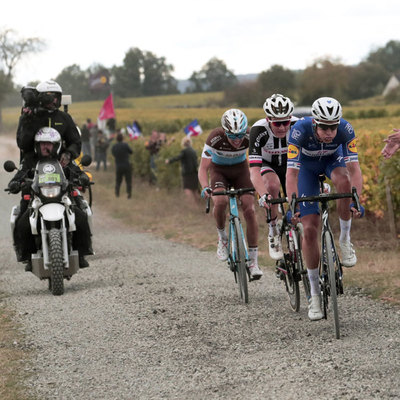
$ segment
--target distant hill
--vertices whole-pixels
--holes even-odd
[[[258,74],[254,73],[249,73],[251,74],[244,74],[236,75],[237,78],[239,82],[252,81],[257,79]],[[188,80],[178,80],[177,87],[180,93],[185,93],[187,88],[190,87],[190,81]]]

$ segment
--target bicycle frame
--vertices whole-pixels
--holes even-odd
[[[355,208],[360,211],[360,204],[356,189],[353,187],[351,193],[326,194],[323,190],[323,183],[325,179],[325,175],[320,175],[319,179],[320,183],[320,194],[315,196],[309,196],[301,197],[296,199],[296,203],[305,202],[312,202],[316,201],[321,203],[321,236],[320,259],[319,271],[320,277],[320,284],[323,306],[324,318],[327,319],[327,310],[330,297],[334,319],[334,330],[336,338],[340,338],[339,316],[338,307],[337,296],[343,293],[343,269],[336,248],[333,234],[329,222],[329,208],[328,201],[346,198],[352,198],[355,203]]]
[[[240,219],[239,215],[238,208],[237,200],[235,195],[229,195],[229,191],[227,194],[229,197],[229,210],[230,214],[229,219],[229,252],[232,256],[232,260],[236,260],[238,251],[236,243],[237,243],[235,232],[235,226],[234,222],[235,218]],[[246,266],[248,266],[249,260],[248,247],[244,238],[244,233],[243,228],[241,223],[239,224],[240,228],[241,236],[243,243],[245,251]],[[234,266],[230,265],[232,271]],[[229,264],[229,258],[228,261]],[[235,277],[236,280],[236,274]]]
[[[255,191],[253,188],[234,189],[232,186],[228,190],[224,190],[213,192],[213,196],[223,195],[228,196],[229,202],[229,230],[228,241],[229,245],[228,249],[229,253],[228,260],[228,264],[235,277],[235,281],[239,286],[240,293],[242,300],[246,303],[248,303],[248,293],[247,280],[252,280],[248,269],[249,261],[250,261],[249,256],[248,247],[246,242],[242,225],[240,220],[238,208],[237,196],[246,193]],[[206,212],[209,212],[209,201],[207,201]]]
[[[277,277],[284,281],[290,304],[293,311],[298,312],[300,308],[300,297],[299,282],[303,281],[304,290],[308,301],[310,293],[308,278],[304,267],[301,249],[301,230],[299,224],[294,225],[287,218],[283,205],[288,200],[280,198],[276,199],[266,200],[270,204],[280,204],[282,208],[283,216],[282,224],[279,230],[279,234],[283,248],[284,241],[286,244],[286,248],[283,259],[276,262]],[[296,199],[293,197],[290,208],[293,215]],[[271,216],[271,210],[267,207],[267,219],[269,220]]]

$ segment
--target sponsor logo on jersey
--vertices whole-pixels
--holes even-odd
[[[351,124],[349,123],[347,123],[345,127],[345,131],[346,130],[348,134],[354,134],[354,130]]]
[[[299,149],[295,146],[291,144],[288,147],[288,157],[289,159],[293,159],[297,157],[298,157],[299,153]]]
[[[357,139],[353,139],[352,141],[348,143],[347,147],[349,152],[353,153],[357,153],[356,140]]]
[[[292,134],[291,132],[292,137],[294,140],[298,140],[299,139],[301,135],[301,131],[297,130],[298,129],[293,129]]]

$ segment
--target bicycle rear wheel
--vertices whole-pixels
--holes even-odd
[[[234,224],[235,242],[236,248],[234,264],[235,266],[235,271],[237,278],[241,298],[244,303],[248,303],[249,300],[248,295],[248,280],[246,264],[244,240],[242,233],[241,225],[239,219],[235,217],[234,220]]]
[[[333,248],[333,240],[330,232],[326,231],[324,235],[325,246],[326,252],[326,259],[328,268],[327,268],[329,283],[331,305],[333,313],[334,319],[334,330],[335,336],[338,340],[340,337],[340,333],[339,316],[337,296],[337,290],[336,277],[335,264],[333,256],[334,253]]]

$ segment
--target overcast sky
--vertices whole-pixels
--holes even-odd
[[[341,59],[344,64],[357,64],[365,58],[369,52],[385,45],[390,40],[400,40],[400,0],[337,0],[330,2],[319,0],[300,1],[296,0],[277,1],[271,0],[204,0],[200,1],[174,0],[107,0],[68,0],[64,1],[48,0],[3,0],[0,18],[0,30],[7,28],[15,30],[20,38],[39,37],[48,44],[43,52],[27,57],[19,64],[15,73],[15,81],[23,85],[31,81],[53,79],[67,66],[77,64],[84,70],[96,63],[109,67],[122,64],[126,52],[134,46],[144,51],[150,51],[158,57],[165,57],[167,63],[174,66],[173,76],[177,79],[188,79],[193,71],[199,71],[213,56],[222,59],[235,74],[258,73],[278,64],[290,69],[303,69],[317,58],[328,56]]]

